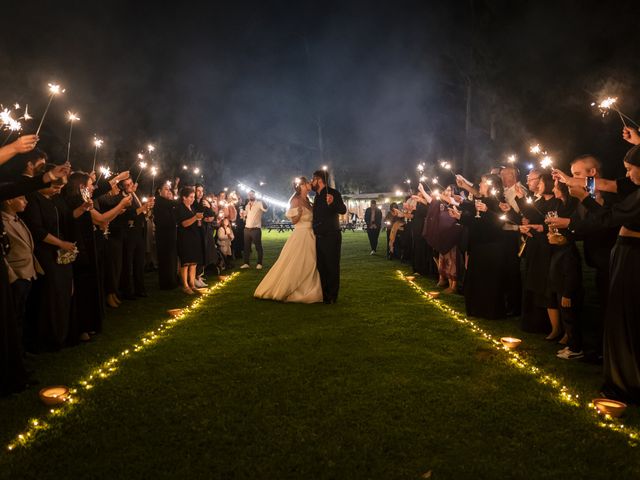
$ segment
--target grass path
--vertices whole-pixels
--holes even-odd
[[[394,274],[398,264],[368,255],[366,234],[345,234],[341,296],[338,305],[291,305],[253,300],[251,294],[264,272],[245,271],[158,343],[124,362],[115,376],[86,393],[81,403],[27,448],[0,455],[0,478],[261,478],[331,478],[418,479],[429,470],[434,478],[611,478],[637,478],[640,474],[640,450],[630,447],[619,434],[596,428],[586,412],[566,407],[546,387],[507,365],[506,358],[431,307]],[[92,366],[131,342],[136,335],[160,320],[162,311],[183,299],[176,292],[112,317],[100,342],[43,359],[39,371],[46,383],[71,382]],[[42,412],[32,391],[0,402],[0,439],[6,441],[23,426],[26,418]],[[266,235],[266,259],[274,260],[286,237],[279,234]],[[592,388],[593,367],[578,368],[577,382],[584,391]],[[544,347],[531,338],[531,353],[536,354]],[[493,324],[493,328],[509,330],[509,323]]]

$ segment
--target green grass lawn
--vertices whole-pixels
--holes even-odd
[[[430,470],[435,479],[486,478],[631,478],[640,477],[640,447],[631,447],[622,435],[597,427],[591,413],[562,404],[553,390],[509,365],[506,356],[431,306],[396,275],[399,263],[370,255],[365,233],[345,233],[343,245],[341,295],[337,305],[296,305],[254,300],[251,295],[265,271],[244,271],[154,345],[123,361],[115,375],[82,394],[78,406],[56,420],[27,447],[0,453],[0,478],[127,478],[328,478],[418,479]],[[140,334],[161,323],[166,309],[188,303],[181,292],[152,292],[152,298],[127,304],[109,316],[103,333],[95,342],[55,354],[40,356],[33,362],[42,384],[72,384],[92,368],[136,341]],[[480,323],[496,335],[516,335],[524,339],[523,350],[533,362],[565,380],[566,384],[588,398],[596,393],[600,378],[597,366],[557,360],[554,354],[558,347],[518,331],[514,320]],[[45,416],[47,409],[39,404],[36,389],[0,401],[0,440],[5,446],[33,417]],[[266,266],[272,264],[287,235],[265,234]],[[637,412],[630,412],[625,421],[640,425]],[[458,296],[444,299],[463,311]],[[418,283],[432,289],[430,281],[421,278]]]

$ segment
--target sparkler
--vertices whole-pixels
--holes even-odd
[[[65,92],[65,89],[59,85],[50,83],[48,84],[50,96],[49,100],[42,117],[39,125],[36,131],[36,135],[38,135],[43,124],[45,118],[48,112],[50,106],[54,97]]]
[[[102,166],[100,167],[99,168],[100,174],[98,177],[96,181],[96,184],[104,175],[105,179],[111,178],[110,177],[112,173],[109,167]]]
[[[194,167],[193,173],[197,175],[201,174],[200,173],[200,170],[197,166],[195,169]]]
[[[517,156],[514,154],[512,154],[507,157],[507,159],[508,163],[513,164],[517,162]]]
[[[143,161],[139,163],[140,170],[139,170],[138,174],[134,183],[137,183],[140,176],[143,170],[147,168],[147,163]]]
[[[155,188],[155,178],[158,172],[157,167],[153,166],[152,168],[151,166],[152,183],[151,196],[155,195],[154,194]]]
[[[26,121],[30,120],[33,118],[28,112],[28,103],[25,107],[25,109],[22,117],[21,118]]]
[[[70,111],[67,114],[68,121],[70,122],[69,136],[68,141],[66,162],[69,163],[71,145],[71,141],[73,126],[75,121],[79,121],[80,119],[77,115],[77,114]]]
[[[549,156],[547,155],[543,157],[540,162],[540,166],[545,169],[549,168],[553,166],[553,159]]]
[[[187,165],[183,165],[182,168],[182,169],[186,171],[188,170],[188,166]]]
[[[626,119],[633,123],[636,127],[640,127],[640,125],[628,116],[626,115],[617,108],[615,106],[617,102],[617,97],[608,97],[598,103],[594,102],[590,103],[592,107],[597,107],[604,118],[611,110],[615,111],[619,116],[622,122],[624,127],[628,127],[628,126],[625,120]]]
[[[98,149],[101,148],[104,142],[103,140],[99,139],[96,137],[94,137],[94,141],[93,141],[95,148],[93,163],[91,172],[94,172],[96,167],[96,162]]]
[[[529,150],[530,152],[531,153],[535,155],[543,154],[545,153],[542,148],[539,144],[534,144],[536,145],[531,146]]]

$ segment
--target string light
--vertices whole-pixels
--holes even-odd
[[[401,272],[397,271],[398,277],[408,282],[410,286],[431,304],[454,321],[466,327],[497,350],[507,355],[509,364],[535,378],[538,382],[551,388],[562,403],[575,408],[586,408],[598,427],[612,430],[625,436],[630,446],[636,447],[640,438],[640,430],[624,425],[607,414],[601,415],[593,403],[589,402],[585,403],[578,394],[572,391],[558,378],[548,373],[541,368],[534,365],[522,354],[505,347],[500,340],[481,327],[478,323],[468,318],[442,301],[435,298],[415,283],[414,279],[410,279]]]
[[[240,272],[234,272],[206,290],[201,296],[193,301],[191,305],[183,309],[179,315],[163,321],[156,328],[145,333],[131,346],[105,361],[76,382],[74,386],[69,389],[69,394],[64,403],[60,406],[49,410],[47,418],[31,418],[25,430],[15,436],[6,447],[9,452],[21,447],[26,448],[36,439],[39,433],[47,430],[52,426],[51,422],[57,417],[65,417],[75,406],[81,402],[82,393],[92,389],[99,383],[114,375],[122,362],[167,336],[169,331],[182,322],[188,319],[190,315],[201,307],[205,299],[224,287],[228,283],[238,276]]]

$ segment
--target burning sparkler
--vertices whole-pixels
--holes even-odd
[[[77,114],[70,111],[68,111],[67,116],[67,118],[70,123],[69,135],[68,140],[67,156],[66,160],[68,164],[69,163],[71,144],[71,140],[74,122],[79,121],[80,119]]]
[[[65,92],[65,89],[59,85],[50,83],[48,85],[49,89],[50,97],[42,117],[39,125],[36,131],[36,135],[39,135],[40,130],[43,124],[45,118],[48,112],[50,106],[54,97]]]
[[[550,168],[553,166],[553,159],[549,156],[547,155],[543,157],[540,162],[540,166],[545,169]]]
[[[512,154],[507,157],[507,159],[508,163],[513,164],[517,162],[517,156],[514,154]]]
[[[639,127],[638,123],[622,112],[616,107],[617,101],[617,97],[608,97],[598,103],[592,101],[591,106],[598,108],[600,112],[603,117],[607,115],[611,110],[615,111],[619,116],[622,122],[624,127],[628,126],[625,119],[632,123],[637,127]]]
[[[143,161],[139,162],[139,164],[140,169],[137,176],[134,183],[137,183],[141,174],[143,170],[147,168],[147,163]]]
[[[94,141],[93,142],[95,147],[93,163],[91,172],[94,172],[96,167],[97,153],[99,148],[101,148],[104,142],[103,140],[99,139],[96,137],[94,137]]]

